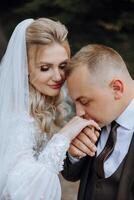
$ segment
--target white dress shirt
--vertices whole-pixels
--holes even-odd
[[[134,99],[133,99],[124,111],[115,121],[120,125],[117,129],[117,138],[114,150],[110,156],[104,163],[104,168],[105,178],[110,177],[118,168],[122,161],[126,155],[128,151],[130,144],[134,131]],[[97,156],[99,155],[104,148],[110,132],[111,126],[112,125],[108,125],[107,127],[103,129],[97,146]],[[70,155],[69,154],[69,158],[72,163],[74,163],[78,161],[80,159],[76,158],[75,158]]]
[[[120,125],[117,129],[117,139],[114,150],[110,156],[104,163],[104,168],[105,176],[106,178],[112,175],[117,169],[126,155],[128,151],[133,134],[134,130],[134,99],[133,99],[124,111],[115,121]],[[110,132],[111,125],[109,125],[103,130],[102,131],[100,139],[97,146],[97,156],[100,154],[103,149],[105,145]]]

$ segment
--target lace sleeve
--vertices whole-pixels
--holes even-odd
[[[20,125],[20,121],[16,121],[15,126],[15,130],[12,126],[12,130],[14,129],[13,135],[10,139],[8,147],[7,155],[9,159],[8,160],[8,167],[5,168],[6,174],[7,174],[3,191],[2,196],[1,194],[0,199],[5,200],[51,200],[61,200],[61,189],[58,174],[59,171],[62,170],[63,164],[63,159],[65,158],[66,152],[69,146],[69,140],[62,135],[56,133],[47,144],[42,152],[36,160],[34,154],[33,148],[34,144],[34,138],[33,136],[35,131],[32,124],[33,124],[32,120],[28,121],[27,120],[22,120]]]
[[[70,141],[64,136],[60,134],[55,134],[52,138],[48,143],[46,147],[40,155],[39,157],[39,161],[43,163],[49,168],[55,172],[57,173],[63,169],[63,160],[64,160],[66,156],[66,152],[69,147],[69,145]]]

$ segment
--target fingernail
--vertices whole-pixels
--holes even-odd
[[[98,128],[101,132],[101,129],[98,125]]]
[[[89,154],[88,155],[92,157],[95,156],[95,152],[93,152]]]
[[[92,156],[95,156],[95,153],[93,151]]]
[[[84,157],[88,154],[84,153],[83,156]]]
[[[93,151],[96,151],[97,150],[96,146],[93,146]]]

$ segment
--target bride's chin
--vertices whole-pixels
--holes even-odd
[[[43,94],[51,97],[55,97],[59,95],[61,90],[56,90],[58,91],[52,91],[47,93],[43,93]]]

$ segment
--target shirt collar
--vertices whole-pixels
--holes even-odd
[[[134,127],[134,100],[133,98],[127,107],[123,112],[116,120],[117,123],[121,126],[129,130],[133,129]]]

